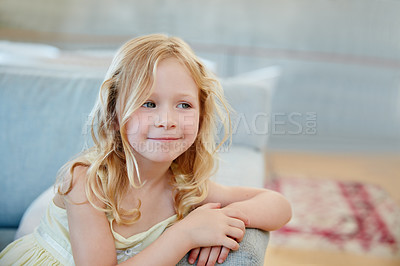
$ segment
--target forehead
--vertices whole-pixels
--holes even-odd
[[[195,97],[198,97],[199,89],[193,78],[191,73],[183,63],[175,58],[168,58],[160,61],[158,64],[156,69],[154,89],[153,93],[159,93],[163,92],[168,93],[173,93],[176,95],[183,95]]]

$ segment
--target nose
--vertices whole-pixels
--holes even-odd
[[[177,126],[177,122],[176,117],[173,111],[171,110],[160,110],[160,112],[156,118],[155,119],[155,126],[159,128],[160,127],[164,127],[165,129],[169,129],[176,128]]]

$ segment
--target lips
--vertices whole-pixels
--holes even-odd
[[[179,137],[180,138],[174,137],[156,137],[154,138],[152,137],[147,138],[150,140],[163,141],[172,141],[182,139]]]

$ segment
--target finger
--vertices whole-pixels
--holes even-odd
[[[245,224],[242,220],[235,218],[233,218],[229,217],[228,220],[228,225],[231,226],[241,229],[243,231],[245,231]]]
[[[242,231],[242,233],[239,237],[235,237],[235,239],[239,242],[241,242],[244,236],[246,229],[245,225],[244,225],[243,221],[237,219],[231,218],[230,219],[228,222],[228,224],[231,228],[235,228],[238,229]],[[240,233],[238,232],[236,233],[238,234]],[[236,232],[236,230],[234,231]]]
[[[232,218],[234,218],[242,220],[245,224],[246,225],[250,224],[249,221],[248,217],[241,211],[237,209],[229,208],[225,208],[221,210],[226,214],[224,215],[226,215]]]
[[[238,242],[233,239],[229,237],[225,237],[224,241],[223,242],[223,246],[224,246],[231,250],[237,250],[239,249],[239,245]]]
[[[200,248],[196,248],[191,250],[188,258],[188,262],[191,264],[194,264],[199,254],[200,250]]]
[[[221,207],[221,203],[207,203],[205,204],[200,206],[199,208],[215,209],[219,209]]]
[[[239,242],[243,239],[244,235],[244,232],[242,230],[235,227],[229,227],[227,232],[226,235],[234,239],[238,242]]]
[[[222,247],[218,258],[218,262],[219,264],[223,263],[226,259],[230,251],[231,250],[225,247]]]
[[[211,248],[210,254],[208,258],[208,260],[206,266],[211,266],[215,265],[216,262],[219,256],[221,250],[221,246],[215,246]]]
[[[199,266],[205,266],[207,262],[211,249],[210,247],[203,247],[202,249],[201,247],[200,253],[197,264]]]

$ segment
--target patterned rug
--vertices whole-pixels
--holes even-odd
[[[287,197],[292,204],[293,212],[293,218],[287,225],[280,229],[271,233],[271,244],[299,248],[324,249],[395,258],[400,258],[400,206],[380,187],[373,185],[356,182],[345,182],[330,180],[299,178],[276,178],[266,184],[266,187],[280,192]]]

